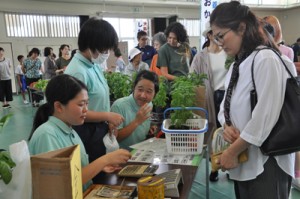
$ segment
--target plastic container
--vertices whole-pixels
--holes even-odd
[[[205,112],[206,119],[203,119],[199,116],[195,116],[198,118],[192,119],[188,119],[185,124],[187,126],[191,128],[189,130],[185,130],[169,129],[171,123],[171,119],[164,119],[162,126],[162,130],[165,134],[168,153],[175,154],[198,154],[202,153],[204,137],[204,133],[208,131],[208,114],[206,110],[202,108],[194,107],[187,107],[186,110],[199,110]],[[178,107],[173,108],[165,109],[164,116],[167,111],[177,110],[181,110],[184,108]]]

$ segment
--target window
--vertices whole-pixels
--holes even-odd
[[[107,21],[113,26],[117,33],[120,41],[127,41],[128,43],[128,51],[133,48],[137,45],[137,40],[136,35],[137,37],[137,32],[139,29],[140,24],[142,24],[144,30],[150,35],[151,31],[148,29],[150,28],[149,26],[150,20],[148,19],[143,19],[125,18],[102,18]],[[151,43],[148,44],[151,45]]]
[[[79,26],[80,22],[79,17],[75,16],[53,16],[43,15],[21,14],[14,14],[6,13],[5,18],[7,34],[8,37],[77,37],[79,32]]]
[[[198,19],[179,19],[179,22],[184,26],[187,31],[188,36],[200,36],[200,20]]]

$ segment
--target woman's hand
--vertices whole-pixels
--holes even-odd
[[[152,109],[151,105],[150,107],[147,103],[145,104],[141,107],[140,108],[136,115],[136,118],[135,119],[139,126],[141,124],[150,117],[151,117],[151,114],[150,114],[152,110]]]
[[[111,112],[109,112],[108,115],[107,121],[114,126],[117,127],[124,122],[124,120],[123,116],[117,113]]]
[[[129,151],[123,149],[119,149],[119,150],[114,151],[106,154],[104,157],[106,160],[106,166],[111,166],[115,167],[117,165],[123,164],[127,163],[127,162],[131,157],[131,155]]]
[[[108,124],[109,126],[109,132],[110,134],[115,136],[116,138],[118,135],[118,128],[110,123]]]
[[[231,144],[238,138],[239,138],[240,134],[239,130],[236,128],[232,126],[229,126],[225,125],[223,135],[224,140]]]
[[[220,165],[222,170],[223,171],[235,168],[237,167],[239,163],[238,162],[238,155],[232,154],[227,148],[222,154],[220,157],[219,162]]]
[[[123,168],[118,165],[108,165],[110,166],[105,166],[103,169],[104,172],[108,173],[112,173],[118,170],[121,170]]]

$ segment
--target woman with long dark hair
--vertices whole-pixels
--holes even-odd
[[[224,127],[223,137],[230,145],[221,155],[219,161],[222,170],[228,170],[229,176],[234,182],[235,191],[237,199],[261,199],[270,198],[274,199],[285,198],[289,198],[292,176],[294,176],[294,154],[285,155],[272,157],[263,155],[259,148],[268,136],[275,125],[279,116],[283,102],[288,74],[280,59],[272,50],[268,49],[258,50],[267,47],[271,48],[281,54],[271,36],[264,29],[262,23],[247,6],[242,5],[237,1],[230,1],[232,2],[219,4],[211,14],[210,19],[214,39],[218,45],[222,47],[229,56],[235,56],[235,62],[230,68],[225,81],[225,96],[218,116],[220,124]],[[253,89],[253,85],[251,71],[253,60],[253,77],[256,85],[257,99],[256,106],[251,111],[250,93]],[[295,67],[291,61],[285,56],[281,56],[291,72],[296,75]],[[248,161],[242,163],[238,163],[238,155],[248,149]]]

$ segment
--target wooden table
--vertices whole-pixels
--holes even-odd
[[[168,164],[161,164],[156,172],[156,174],[158,174],[171,170],[180,168],[182,171],[184,184],[179,185],[179,189],[180,197],[174,197],[174,199],[180,198],[181,199],[187,199],[192,186],[192,184],[198,168],[197,166],[193,166]],[[114,185],[121,185],[124,178],[125,177],[118,177],[116,173],[112,173],[114,174],[105,174],[101,183],[101,184]],[[130,186],[137,186],[137,182],[138,178],[132,178],[126,177],[124,181],[123,185]],[[85,196],[96,186],[92,186],[84,193],[84,197]],[[138,163],[134,162],[136,163],[127,163],[128,165],[133,164],[146,164],[144,163]]]

